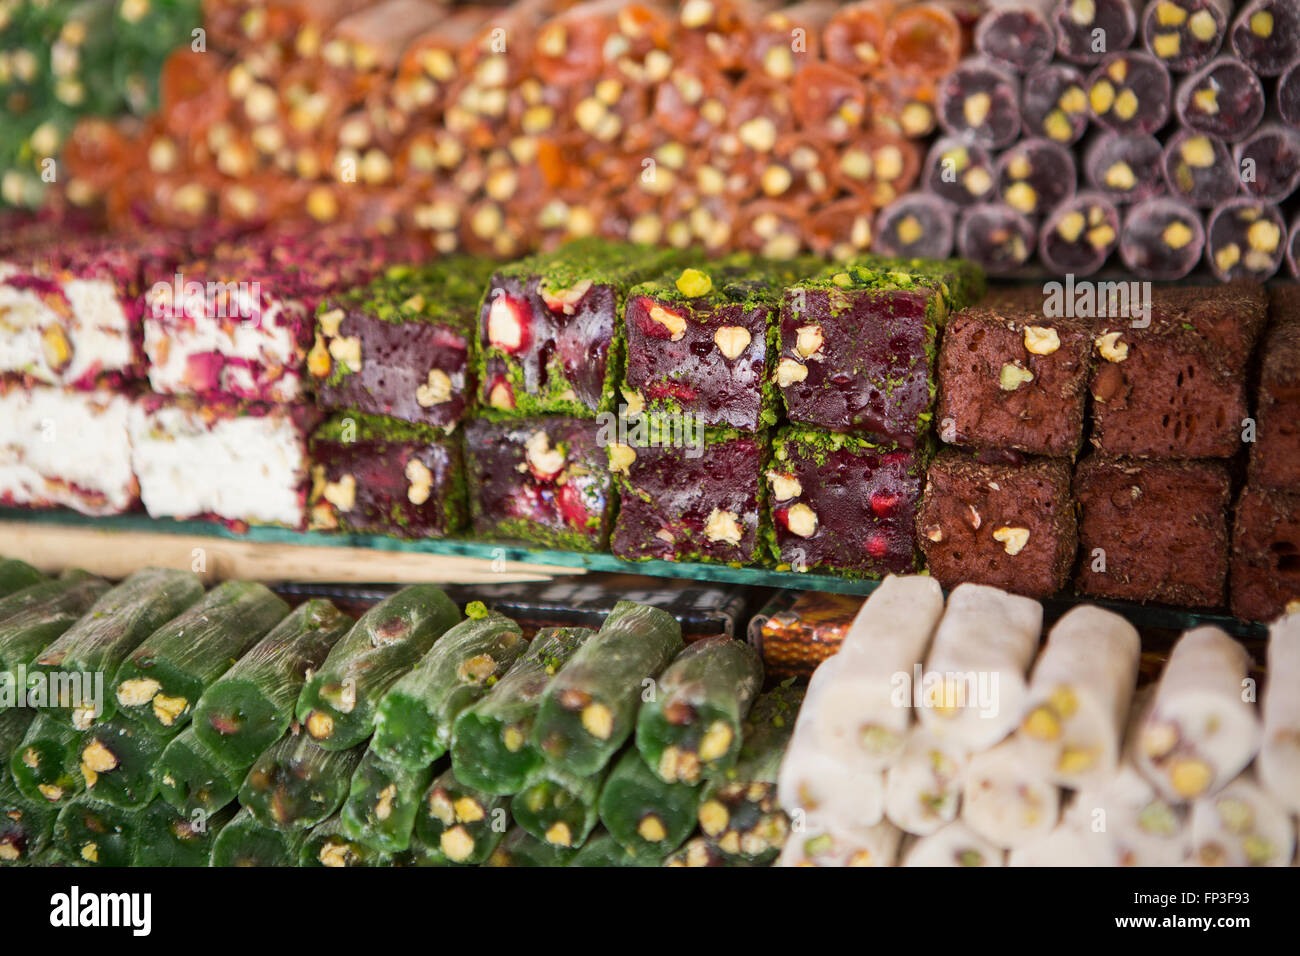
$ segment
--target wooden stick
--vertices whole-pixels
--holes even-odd
[[[160,566],[195,570],[207,583],[235,578],[267,582],[392,583],[416,582],[478,584],[549,580],[557,575],[582,575],[586,569],[511,562],[494,563],[491,559],[355,548],[239,541],[213,537],[164,533],[128,532],[21,522],[0,522],[0,553],[19,556],[44,572],[58,572],[72,565],[112,579],[120,579],[145,566]]]

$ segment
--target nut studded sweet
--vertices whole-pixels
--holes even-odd
[[[624,321],[627,347],[627,365],[622,393],[630,413],[698,415],[706,426],[728,426],[752,432],[775,423],[777,399],[769,362],[771,336],[784,287],[822,267],[806,259],[785,263],[766,262],[750,255],[739,254],[701,268],[678,270],[637,286],[629,293]]]
[[[856,436],[790,427],[781,430],[774,439],[772,460],[766,472],[774,554],[781,567],[802,571],[823,569],[860,577],[913,572],[918,566],[915,517],[924,479],[924,452],[884,443],[877,444]]]
[[[1058,457],[1073,457],[1082,444],[1087,381],[1091,365],[1092,339],[1080,325],[1065,320],[1042,317],[1042,297],[1035,289],[1032,296],[990,298],[951,317],[944,333],[938,369],[939,399],[936,414],[939,438],[948,443],[978,449],[1005,449]]]
[[[693,447],[615,444],[610,446],[610,462],[620,494],[620,509],[611,542],[611,552],[626,560],[652,559],[753,564],[760,560],[763,521],[765,444],[763,437],[724,430],[708,430]]]
[[[339,290],[363,285],[391,263],[409,261],[416,253],[415,246],[399,240],[375,240],[324,234],[262,237],[239,243],[219,244],[209,258],[182,266],[174,283],[155,286],[145,298],[144,337],[151,386],[156,393],[235,397],[243,400],[287,403],[296,400],[303,390],[304,361],[313,342],[312,315],[322,299]],[[341,348],[344,362],[349,353]]]
[[[1300,286],[1289,284],[1274,286],[1270,291],[1270,326],[1261,348],[1262,359],[1255,410],[1257,426],[1256,440],[1250,447],[1250,482],[1259,486],[1294,491],[1300,489]]]
[[[1230,505],[1230,480],[1226,465],[1212,461],[1163,461],[1114,458],[1095,455],[1078,464],[1072,489],[1079,506],[1079,556],[1075,587],[1090,596],[1211,608],[1223,604],[1228,561],[1227,513]]]
[[[1044,598],[1060,592],[1067,583],[1077,547],[1077,524],[1071,496],[1071,473],[1067,462],[1035,458],[1022,464],[986,463],[954,449],[944,449],[931,463],[917,521],[921,546],[931,575],[947,589],[965,581],[988,585],[1031,597]]]
[[[453,429],[473,405],[474,391],[470,356],[479,304],[495,263],[466,257],[451,257],[423,267],[396,266],[366,287],[326,300],[317,309],[315,341],[307,357],[307,368],[316,384],[317,399],[321,407],[387,416],[422,425]]]
[[[9,251],[0,263],[0,308],[5,336],[5,348],[0,350],[0,375],[11,375],[27,381],[85,389],[116,385],[142,377],[145,368],[141,324],[141,290],[171,274],[178,245],[167,243],[156,246],[141,238],[121,237],[109,241],[98,238],[61,239]]]
[[[310,529],[387,534],[404,538],[441,538],[460,529],[468,515],[460,443],[431,428],[385,418],[345,412],[324,423],[313,435],[310,444],[312,460],[309,525]]]
[[[465,429],[465,458],[473,526],[476,534],[494,538],[515,539],[579,551],[604,550],[613,516],[613,489],[606,449],[600,442],[596,421],[559,417],[528,419],[473,419]]]
[[[1300,609],[1300,488],[1293,486],[1291,492],[1248,486],[1238,496],[1234,513],[1232,554],[1230,570],[1230,601],[1233,614],[1239,618],[1261,622],[1270,622],[1283,614]]]
[[[479,390],[482,403],[495,411],[520,416],[555,414],[588,417],[613,409],[616,377],[622,346],[622,319],[628,290],[670,268],[683,254],[677,251],[592,238],[577,240],[552,253],[540,254],[503,267],[493,277],[479,311]]]
[[[913,260],[897,262],[895,271],[883,271],[875,258],[868,265],[853,263],[835,266],[786,290],[780,321],[780,349],[774,373],[791,422],[837,431],[868,433],[912,448],[929,429],[936,384],[935,367],[939,332],[953,304],[967,305],[964,297],[983,285],[981,280],[959,281],[960,271],[947,278],[946,263],[934,263],[923,272]]]
[[[1089,388],[1093,399],[1091,444],[1108,455],[1172,458],[1228,458],[1241,448],[1243,422],[1247,415],[1245,383],[1248,360],[1265,323],[1266,299],[1260,285],[1243,281],[1213,288],[1169,287],[1153,291],[1149,327],[1134,327],[1134,319],[1094,320],[1095,365]]]

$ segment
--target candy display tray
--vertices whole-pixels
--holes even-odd
[[[266,544],[341,547],[484,560],[503,571],[514,563],[557,568],[557,573],[605,572],[788,589],[869,596],[878,584],[875,580],[844,577],[814,572],[805,573],[704,563],[653,561],[628,562],[609,554],[543,549],[526,544],[455,538],[406,540],[384,535],[302,532],[280,527],[256,526],[241,532],[209,521],[158,520],[139,514],[93,518],[66,511],[32,511],[0,507],[0,522],[19,522],[125,534],[170,533]],[[1236,619],[1222,609],[1197,610],[1061,595],[1042,602],[1051,617],[1078,603],[1092,603],[1122,614],[1138,627],[1183,630],[1208,623],[1239,637],[1258,640],[1266,634],[1263,626]],[[68,554],[68,565],[76,565],[76,554]],[[378,581],[373,588],[388,590]]]

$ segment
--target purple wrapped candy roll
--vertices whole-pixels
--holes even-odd
[[[1293,193],[1300,181],[1300,132],[1280,123],[1266,123],[1248,137],[1237,144],[1234,150],[1234,158],[1244,193],[1252,198],[1269,202],[1281,202]]]
[[[1232,7],[1231,0],[1149,0],[1142,14],[1142,36],[1147,50],[1173,71],[1185,72],[1199,68],[1220,50]]]
[[[1152,133],[1164,126],[1170,116],[1172,88],[1168,69],[1156,58],[1144,53],[1132,51],[1112,55],[1093,71],[1088,80],[1089,102],[1093,118],[1107,128],[1123,133]]]
[[[993,197],[996,184],[993,161],[988,150],[978,144],[955,137],[942,137],[935,142],[926,159],[923,182],[926,189],[941,198],[963,206],[985,201]]]
[[[1000,157],[997,164],[998,193],[1004,203],[1026,216],[1043,214],[1073,194],[1076,188],[1077,170],[1074,155],[1070,150],[1048,139],[1032,138],[1018,143]]]
[[[1075,67],[1061,63],[1053,63],[1033,70],[1025,78],[1022,85],[1021,115],[1024,136],[1041,136],[1068,146],[1081,138],[1090,120],[1084,75]]]
[[[922,193],[913,193],[900,198],[882,209],[877,217],[873,251],[890,257],[943,259],[950,255],[954,242],[956,207],[935,196]]]
[[[1220,138],[1211,135],[1183,129],[1169,139],[1164,150],[1163,171],[1166,184],[1174,196],[1199,207],[1212,207],[1236,194],[1238,185],[1237,169],[1227,146]]]
[[[1163,177],[1163,149],[1154,136],[1138,134],[1121,134],[1114,131],[1106,131],[1096,136],[1090,143],[1085,153],[1084,170],[1090,186],[1104,193],[1117,203],[1138,202],[1163,193],[1165,189]]]
[[[1300,128],[1300,59],[1296,59],[1287,69],[1278,80],[1276,100],[1278,112],[1282,120],[1293,127]]]
[[[1284,252],[1286,225],[1276,205],[1238,196],[1220,204],[1209,215],[1206,230],[1206,259],[1216,277],[1225,282],[1238,278],[1249,278],[1262,281],[1274,275],[1280,267]]]
[[[1199,213],[1184,201],[1159,196],[1147,199],[1132,206],[1126,216],[1120,240],[1120,252],[1126,266],[1141,278],[1168,281],[1182,278],[1194,269],[1204,248],[1205,236]]]
[[[981,17],[975,31],[974,42],[977,51],[1004,64],[1020,73],[1025,73],[1050,61],[1055,49],[1056,35],[1050,18],[1054,0],[990,0],[989,8]]]
[[[1106,196],[1094,191],[1079,193],[1063,202],[1054,209],[1041,229],[1039,239],[1039,255],[1043,264],[1054,274],[1090,275],[1102,267],[1116,247],[1120,228],[1120,218],[1116,207]]]
[[[1243,7],[1232,27],[1230,37],[1233,51],[1260,76],[1275,76],[1281,74],[1300,53],[1300,5],[1294,0],[1254,0]]]
[[[938,121],[947,134],[967,138],[987,148],[1003,148],[1016,140],[1021,128],[1019,78],[1008,69],[987,58],[973,57],[964,60],[942,81],[937,98]]]
[[[1032,220],[1009,206],[1001,203],[983,203],[963,209],[957,226],[957,245],[960,257],[976,262],[990,275],[1004,275],[1012,273],[1023,267],[1033,253],[1036,239],[1036,230]]]
[[[1187,128],[1219,137],[1229,143],[1238,141],[1249,135],[1259,124],[1265,111],[1265,93],[1259,78],[1248,66],[1228,55],[1222,55],[1183,79],[1177,90],[1175,106],[1178,119]]]
[[[1137,33],[1137,0],[1056,0],[1054,16],[1057,39],[1057,54],[1074,63],[1091,64],[1099,62],[1109,50],[1121,50],[1130,46]],[[1096,36],[1102,36],[1106,41],[1103,49],[1097,51]]]
[[[1291,228],[1286,257],[1292,276],[1300,277],[1300,216],[1297,216]]]

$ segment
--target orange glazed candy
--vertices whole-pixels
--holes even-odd
[[[857,75],[866,75],[876,72],[882,66],[888,22],[896,4],[891,0],[863,0],[839,7],[823,30],[824,57],[827,61]]]
[[[891,19],[885,41],[884,58],[889,67],[896,69],[908,69],[930,77],[939,77],[949,72],[960,59],[962,51],[962,30],[957,18],[945,8],[931,3],[921,3],[898,11]]]

